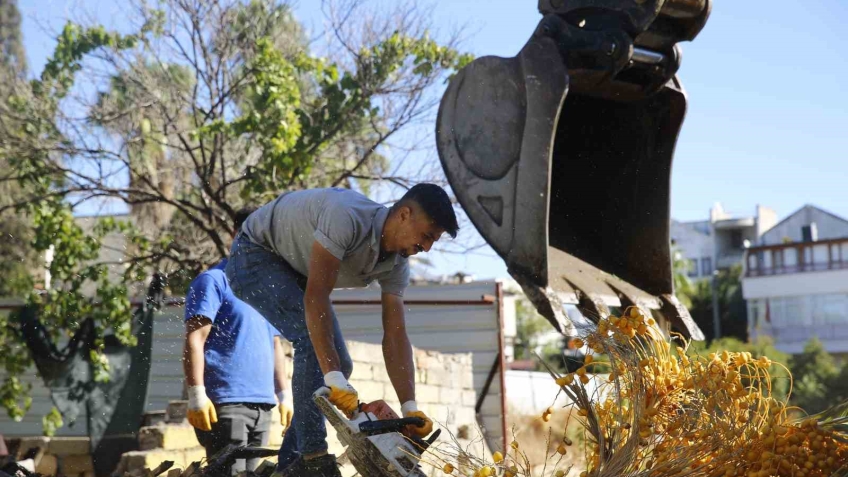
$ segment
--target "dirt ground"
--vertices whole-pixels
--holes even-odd
[[[584,430],[575,417],[570,419],[571,408],[556,409],[548,422],[544,422],[540,415],[532,416],[524,415],[514,412],[509,412],[507,421],[508,431],[513,433],[514,437],[532,465],[533,476],[545,477],[554,475],[555,470],[568,471],[566,475],[577,477],[585,467],[585,443]],[[567,453],[558,464],[559,456],[555,451],[565,436],[572,440],[572,445],[567,447]]]

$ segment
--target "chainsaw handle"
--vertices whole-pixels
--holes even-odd
[[[410,425],[418,427],[422,427],[424,424],[424,420],[417,417],[408,417],[396,419],[371,421],[361,422],[359,425],[359,431],[366,435],[373,435],[391,432],[401,432],[406,426]]]

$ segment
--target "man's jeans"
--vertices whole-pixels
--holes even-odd
[[[211,431],[195,430],[198,441],[205,448],[207,458],[211,458],[229,444],[233,444],[241,446],[267,446],[270,438],[269,433],[273,404],[225,403],[215,405],[218,421],[212,425]],[[256,469],[262,459],[237,459],[231,470],[231,475],[248,470],[252,471]]]
[[[305,277],[297,272],[281,257],[252,242],[243,234],[239,234],[232,246],[230,258],[226,267],[226,275],[235,294],[242,300],[251,305],[271,323],[292,344],[294,352],[294,366],[292,384],[294,403],[294,414],[290,429],[286,433],[278,458],[278,469],[282,470],[294,461],[298,454],[309,454],[327,450],[325,421],[323,416],[312,400],[313,393],[324,385],[323,376],[306,326],[304,304]],[[349,377],[352,371],[352,364],[336,318],[333,313],[335,346],[339,356],[343,375]]]

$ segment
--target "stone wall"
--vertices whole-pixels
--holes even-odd
[[[88,437],[51,437],[27,437],[11,440],[9,447],[16,449],[15,457],[20,460],[28,453],[34,453],[33,459],[36,472],[47,476],[60,475],[67,477],[94,477],[94,470],[92,458],[90,454],[90,443]]]
[[[476,419],[474,408],[477,396],[473,386],[471,354],[443,354],[436,352],[415,349],[414,354],[416,365],[416,398],[420,409],[446,430],[456,434],[462,426],[476,426]],[[381,346],[357,342],[349,342],[348,347],[354,366],[350,382],[357,390],[362,401],[367,402],[384,399],[396,412],[400,413],[400,404],[385,368]]]

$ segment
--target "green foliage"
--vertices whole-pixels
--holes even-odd
[[[74,83],[74,76],[82,67],[81,62],[84,56],[98,49],[103,48],[125,49],[134,47],[137,41],[137,37],[133,35],[123,36],[117,33],[111,33],[101,26],[83,28],[69,21],[65,26],[58,38],[54,53],[48,60],[41,75],[41,81],[34,81],[32,86],[38,97],[51,97],[61,100],[69,91]]]
[[[0,297],[7,297],[20,296],[32,288],[33,280],[30,272],[36,265],[36,257],[28,243],[32,237],[32,230],[25,218],[12,212],[0,215],[0,258]],[[10,194],[3,197],[13,198],[18,194],[0,186],[0,194]],[[0,198],[0,207],[6,201]]]
[[[741,279],[742,271],[741,265],[737,265],[727,270],[720,270],[717,275],[715,288],[717,295],[721,331],[722,337],[732,337],[744,342],[747,338],[747,306],[742,293]],[[691,303],[690,312],[694,320],[705,334],[707,340],[712,340],[714,332],[713,323],[713,285],[711,280],[707,279],[699,281],[695,284],[694,291],[689,298]]]
[[[0,76],[5,82],[10,77],[19,76],[26,72],[27,68],[26,56],[21,33],[21,17],[16,0],[0,0],[0,45]],[[0,86],[1,89],[5,84]]]
[[[414,38],[395,32],[385,40],[359,52],[358,70],[341,72],[338,65],[300,54],[290,61],[274,48],[269,38],[260,39],[250,68],[256,78],[249,91],[250,105],[245,114],[228,126],[222,120],[200,130],[201,135],[227,130],[234,135],[250,134],[262,147],[261,162],[249,171],[249,179],[241,192],[243,197],[275,195],[281,184],[293,184],[309,175],[313,162],[331,143],[332,138],[344,132],[357,131],[365,122],[379,120],[380,108],[374,104],[372,88],[389,80],[408,60],[413,66],[413,74],[429,75],[437,68],[456,70],[470,62],[473,57],[437,43],[427,37]],[[319,92],[307,105],[301,105],[298,81],[304,76],[310,77]]]
[[[53,437],[58,429],[60,429],[64,424],[61,413],[59,411],[56,407],[52,407],[49,413],[42,417],[42,421],[43,435],[49,437]]]
[[[534,358],[533,352],[538,346],[538,337],[551,329],[551,325],[525,300],[518,300],[516,303],[516,337],[514,347],[514,353],[515,359],[530,359]]]
[[[30,271],[34,266],[36,258],[27,245],[32,235],[27,218],[12,211],[5,213],[0,212],[0,276],[0,297],[11,296],[19,296],[33,287]],[[13,93],[15,86],[24,79],[27,69],[26,57],[21,32],[21,16],[15,0],[0,0],[0,66],[0,101],[5,101],[8,96]],[[15,204],[23,195],[21,188],[15,180],[0,180],[0,208]],[[10,169],[6,160],[0,154],[0,177],[5,177]]]
[[[279,180],[287,182],[293,180],[293,174],[308,174],[309,166],[309,157],[294,150],[302,134],[301,123],[299,115],[300,95],[297,78],[298,69],[275,49],[269,39],[261,38],[257,46],[257,54],[252,63],[251,68],[254,72],[255,81],[249,89],[250,109],[242,116],[229,125],[230,133],[239,136],[245,134],[254,135],[262,150],[262,163],[251,176],[258,179],[250,181],[243,191],[243,196],[248,197],[253,193],[261,193],[274,185]],[[222,131],[226,126],[222,119],[218,122],[210,124],[199,131],[200,135],[209,136]],[[304,59],[299,65],[309,65]],[[265,182],[267,178],[271,179],[270,183]]]
[[[842,371],[832,357],[817,338],[813,338],[805,346],[803,353],[793,356],[789,362],[789,366],[794,378],[792,402],[809,413],[815,413],[820,412],[842,401],[840,394],[847,387],[839,382],[840,374],[846,374],[845,370],[848,366],[842,366]]]
[[[25,349],[15,349],[14,351],[7,354],[3,357],[3,362],[7,373],[16,372],[16,374],[6,377],[0,385],[0,403],[6,410],[10,418],[16,421],[21,421],[30,408],[32,403],[32,399],[29,395],[32,387],[29,383],[24,383],[20,380],[19,375],[23,374],[27,368],[30,359]]]
[[[672,259],[673,283],[675,295],[678,299],[686,308],[690,308],[692,305],[691,297],[694,293],[694,287],[688,275],[691,265],[689,261],[683,257],[681,253],[672,246]]]
[[[40,317],[52,339],[67,337],[78,329],[82,319],[90,317],[94,320],[96,331],[92,362],[97,380],[107,379],[109,362],[102,353],[105,330],[111,330],[122,343],[133,344],[135,340],[130,331],[130,306],[126,288],[123,283],[114,284],[109,281],[105,265],[94,263],[99,254],[103,233],[86,234],[74,220],[70,206],[61,194],[53,193],[62,182],[47,165],[46,152],[27,155],[6,155],[2,158],[18,170],[25,188],[39,193],[40,200],[22,204],[19,209],[32,219],[34,234],[31,247],[40,254],[52,249],[54,257],[47,268],[56,284],[42,294],[31,292],[27,298],[28,305],[39,306]],[[49,59],[40,80],[32,81],[32,90],[37,97],[45,100],[38,107],[54,111],[73,84],[74,74],[81,68],[80,63],[85,55],[99,48],[127,48],[135,44],[132,38],[106,33],[103,28],[82,29],[69,23],[60,35],[54,55]],[[32,363],[16,331],[16,322],[3,315],[0,321],[0,347],[5,378],[0,388],[3,404],[11,418],[20,419],[30,406],[29,387],[18,379]],[[58,130],[48,121],[24,98],[11,98],[9,105],[26,120],[16,123],[15,136],[20,140],[28,139],[33,142],[62,140]],[[54,429],[62,422],[53,415],[45,419],[45,429]],[[97,286],[95,296],[86,296],[82,289],[89,282]]]
[[[430,86],[469,62],[471,57],[424,36],[384,32],[362,43],[349,62],[335,62],[310,56],[303,33],[286,6],[269,0],[214,2],[198,9],[182,2],[139,3],[142,25],[129,35],[113,33],[98,25],[86,27],[69,22],[58,37],[56,48],[41,74],[0,106],[0,160],[16,173],[26,198],[17,209],[32,225],[31,249],[43,254],[52,249],[53,258],[48,268],[54,283],[43,293],[31,293],[26,300],[40,308],[40,316],[54,340],[73,335],[83,319],[92,318],[96,329],[95,349],[90,358],[97,380],[106,379],[109,363],[101,351],[105,333],[114,333],[122,343],[133,344],[128,288],[152,271],[175,272],[177,293],[197,272],[227,255],[235,210],[245,204],[260,204],[284,190],[319,185],[351,185],[351,176],[380,170],[385,160],[379,151],[385,141],[417,115],[418,101]],[[0,362],[6,377],[0,388],[3,407],[18,419],[28,410],[27,386],[18,379],[32,363],[15,332],[14,321],[0,315]],[[132,208],[133,223],[105,219],[88,231],[74,221],[70,199],[80,202],[105,198],[124,202]],[[120,280],[110,279],[109,268],[99,260],[104,237],[118,233],[127,239]],[[385,106],[394,94],[409,102],[392,110],[409,111],[409,117],[393,118]],[[54,414],[45,420],[45,432],[62,424]],[[77,99],[85,88],[98,90],[93,98]],[[80,77],[106,79],[80,86]],[[153,221],[142,221],[144,209],[152,209]],[[129,176],[128,185],[115,177]]]

